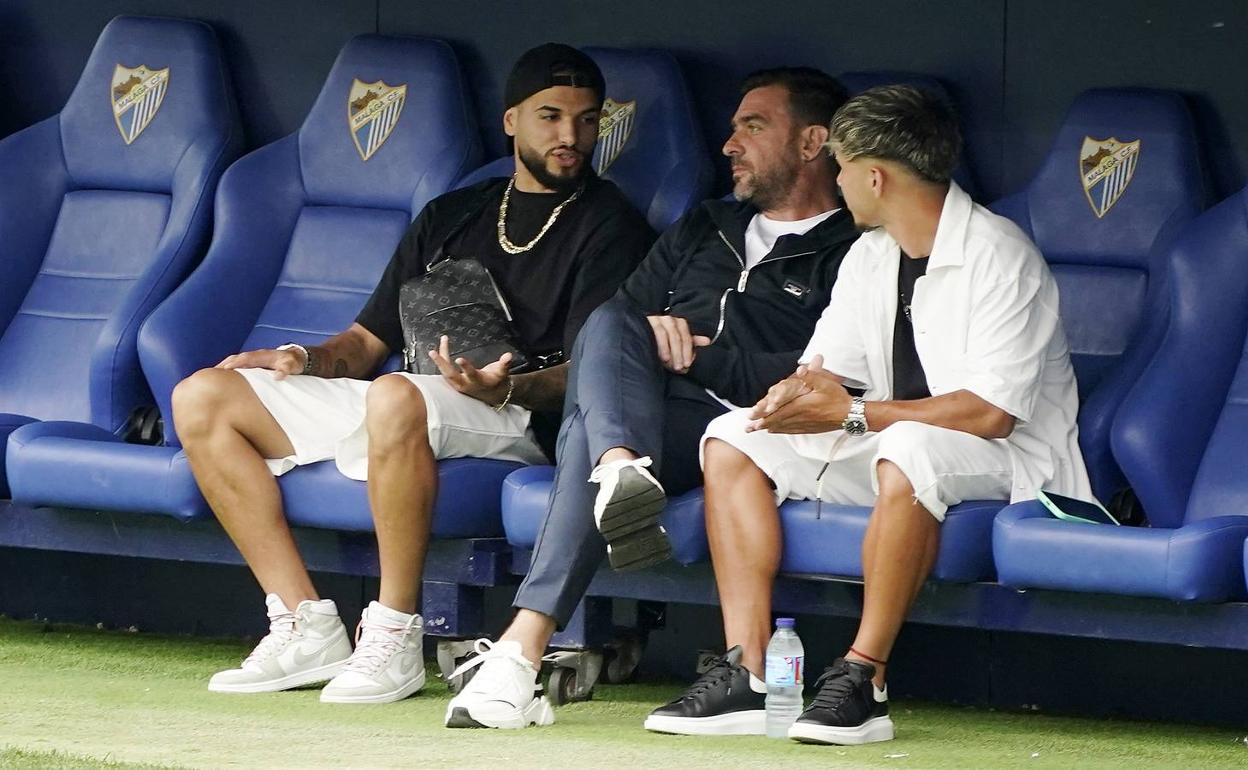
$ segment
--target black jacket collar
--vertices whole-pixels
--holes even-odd
[[[777,243],[770,257],[786,256],[800,252],[821,250],[845,242],[855,240],[859,235],[848,209],[842,206],[837,212],[801,236],[783,236]],[[743,259],[745,252],[745,234],[752,217],[759,212],[758,208],[749,202],[709,200],[701,203],[713,223]]]

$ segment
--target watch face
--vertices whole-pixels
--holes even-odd
[[[851,418],[846,420],[843,426],[844,431],[850,435],[856,436],[863,435],[866,431],[866,426],[864,422],[858,419]]]

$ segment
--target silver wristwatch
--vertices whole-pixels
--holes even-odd
[[[860,397],[854,397],[847,415],[844,419],[841,426],[847,435],[858,436],[865,434],[868,430],[865,411],[865,400]]]
[[[304,366],[299,374],[307,374],[311,371],[312,365],[312,354],[306,347],[297,343],[290,342],[278,346],[276,350],[281,351],[293,349],[301,351],[304,355]]]

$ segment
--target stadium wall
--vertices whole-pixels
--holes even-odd
[[[1248,104],[1240,84],[1248,68],[1248,5],[1236,0],[1107,0],[1093,6],[1074,0],[881,0],[733,2],[718,0],[486,0],[451,3],[404,0],[197,0],[0,0],[0,137],[56,112],[66,99],[102,27],[114,15],[125,13],[201,18],[216,27],[229,56],[249,147],[259,146],[294,130],[311,104],[340,46],[353,35],[369,32],[440,37],[453,44],[474,88],[488,153],[503,154],[503,139],[497,121],[503,81],[512,59],[531,45],[554,39],[574,44],[666,48],[680,59],[700,110],[708,147],[720,147],[741,76],[756,67],[809,63],[829,71],[900,70],[934,75],[948,85],[965,121],[970,169],[986,201],[1021,187],[1040,161],[1067,106],[1078,92],[1095,86],[1142,86],[1179,90],[1190,99],[1206,149],[1213,193],[1220,198],[1242,187],[1248,152]],[[721,186],[727,189],[727,165],[719,164]]]

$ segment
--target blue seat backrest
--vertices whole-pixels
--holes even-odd
[[[651,49],[624,49],[588,47],[583,50],[594,59],[603,72],[607,85],[607,98],[624,107],[613,123],[612,115],[605,115],[594,159],[595,169],[616,184],[657,231],[661,232],[710,193],[714,171],[687,86],[677,61],[669,52]]]
[[[73,92],[60,113],[0,143],[0,246],[6,273],[0,293],[0,412],[91,422],[107,429],[118,428],[134,405],[148,399],[136,352],[137,328],[157,302],[171,291],[199,257],[210,225],[212,195],[220,174],[242,140],[218,40],[205,23],[169,19],[118,17],[105,27]]]
[[[243,349],[270,347],[306,335],[322,338],[347,328],[372,291],[408,224],[431,199],[441,194],[480,158],[479,133],[469,108],[460,68],[450,47],[441,41],[369,36],[356,37],[343,48],[298,135],[299,175],[304,188],[304,203],[293,228],[280,276]],[[368,91],[383,93],[386,87],[407,89],[400,106],[383,108],[381,116],[357,133],[347,126],[348,101],[368,99]],[[389,134],[366,161],[370,135],[375,145],[388,117],[393,123]],[[381,83],[369,89],[358,84]]]
[[[1107,499],[1122,483],[1109,448],[1109,428],[1119,405],[1158,344],[1167,309],[1165,254],[1175,234],[1202,210],[1206,201],[1197,137],[1190,112],[1179,94],[1141,89],[1094,89],[1081,94],[1073,103],[1040,170],[1023,191],[998,202],[991,207],[1014,221],[1031,236],[1049,263],[1060,288],[1062,316],[1081,397],[1080,438],[1095,493]]]
[[[583,49],[603,70],[609,103],[604,111],[599,141],[593,159],[594,168],[605,178],[613,181],[658,232],[663,230],[709,194],[714,174],[684,78],[676,61],[667,51],[644,49],[588,48]],[[466,186],[490,177],[510,176],[515,166],[511,157],[494,160],[465,177],[459,185]]]
[[[885,85],[900,84],[910,85],[939,95],[952,105],[952,98],[944,84],[939,80],[931,76],[915,73],[894,71],[843,72],[838,78],[852,96],[874,87]],[[978,198],[978,189],[969,170],[966,154],[966,144],[964,140],[962,154],[952,176],[961,188],[974,198]]]
[[[236,351],[272,347],[287,341],[317,342],[348,327],[371,293],[410,222],[431,199],[449,190],[457,179],[480,162],[479,134],[456,57],[448,45],[438,40],[363,35],[345,44],[299,131],[242,158],[225,173],[216,204],[214,239],[202,266],[153,317],[142,337],[144,367],[163,414],[169,415],[169,395],[179,379]],[[165,420],[168,440],[177,440]]]
[[[1171,252],[1169,290],[1171,310],[1160,347],[1120,409],[1113,426],[1113,451],[1154,527],[1170,527],[1214,516],[1248,513],[1248,478],[1245,474],[1244,448],[1248,443],[1248,353],[1244,346],[1248,317],[1248,191],[1240,191],[1204,214],[1181,233]]]

